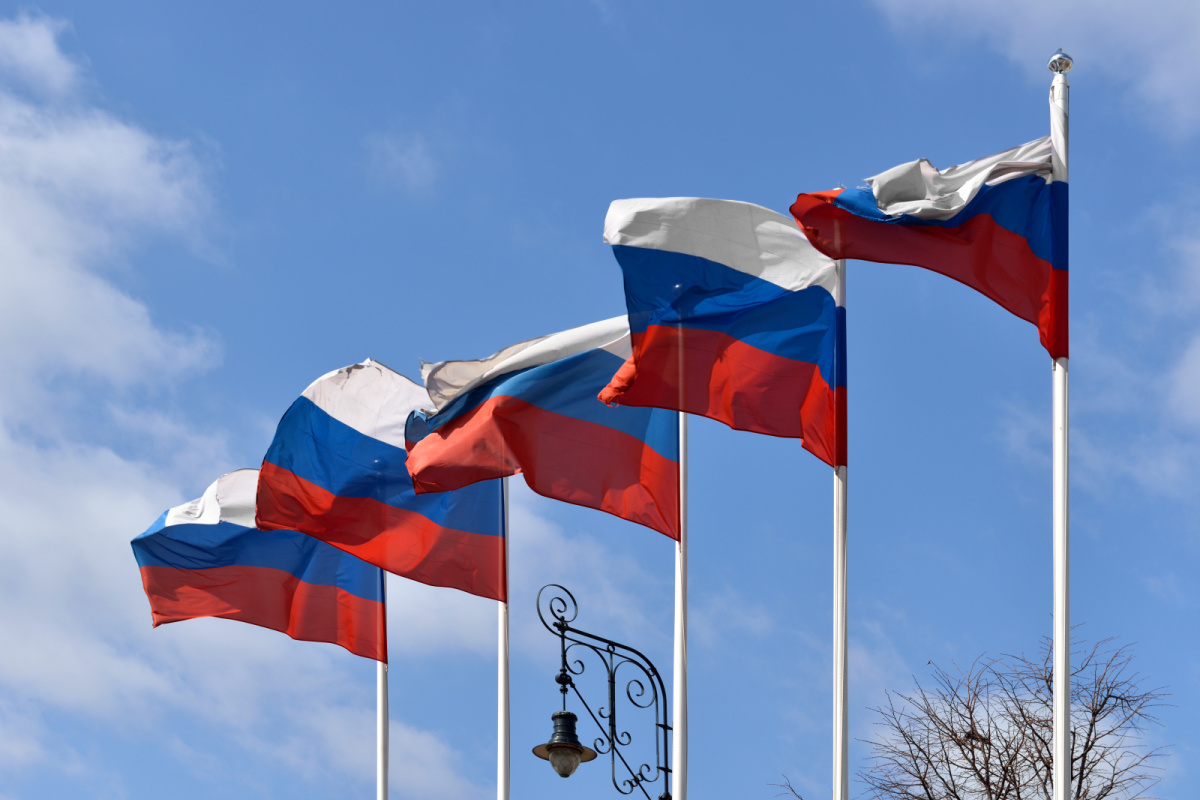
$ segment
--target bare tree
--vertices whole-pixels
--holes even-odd
[[[931,688],[919,686],[909,695],[888,692],[888,705],[871,709],[880,717],[869,768],[858,773],[876,800],[1049,800],[1052,792],[1052,658],[1050,642],[1046,639],[1036,659],[1022,655],[978,659],[966,670],[949,671],[935,665]],[[1143,689],[1141,676],[1131,669],[1132,652],[1107,640],[1072,654],[1072,796],[1077,800],[1138,800],[1159,781],[1157,762],[1165,752],[1141,743],[1146,725],[1157,722],[1152,711],[1163,703],[1163,689]],[[785,795],[801,797],[788,781],[784,783]]]

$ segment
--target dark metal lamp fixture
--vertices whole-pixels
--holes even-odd
[[[556,773],[565,778],[574,773],[580,763],[595,759],[598,753],[611,755],[613,785],[623,796],[639,792],[649,800],[648,785],[663,777],[663,791],[657,800],[670,800],[669,731],[666,691],[662,678],[652,663],[637,650],[609,639],[580,630],[572,625],[578,613],[576,599],[562,586],[551,584],[542,588],[537,599],[539,617],[546,628],[560,639],[561,667],[555,679],[563,698],[563,710],[553,713],[554,731],[549,741],[534,748],[532,753],[550,762]],[[622,749],[631,745],[632,735],[617,724],[618,682],[624,682],[623,694],[634,709],[654,709],[655,767],[638,759],[630,763]],[[573,655],[574,648],[584,648],[578,652],[581,657],[589,651],[600,659],[607,673],[607,704],[594,712],[580,693],[572,677],[584,674],[584,661]],[[594,750],[581,744],[576,733],[577,715],[566,710],[566,697],[570,688],[601,731],[593,743]]]
[[[558,775],[565,778],[574,773],[580,763],[591,761],[598,757],[596,752],[580,743],[576,733],[577,715],[566,710],[553,713],[554,730],[549,742],[534,747],[532,752],[540,758],[548,760]]]

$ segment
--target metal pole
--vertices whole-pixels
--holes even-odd
[[[673,797],[677,800],[687,800],[687,605],[688,584],[687,561],[687,533],[688,529],[687,506],[687,414],[681,411],[679,415],[680,495],[680,536],[677,544],[675,566],[675,600],[673,710],[672,760],[675,791]]]
[[[1071,800],[1070,673],[1071,630],[1070,623],[1069,506],[1069,417],[1068,358],[1062,357],[1053,361],[1053,573],[1054,577],[1053,694],[1054,735],[1053,742],[1053,800]],[[1051,61],[1050,68],[1055,74],[1051,89],[1053,179],[1067,181],[1068,129],[1067,125],[1069,84],[1065,74],[1072,66],[1071,60],[1060,51]],[[1056,235],[1066,235],[1066,231],[1055,231]]]
[[[497,762],[497,800],[510,800],[510,760],[511,747],[509,659],[509,607],[507,600],[498,603],[498,739]],[[509,478],[502,478],[502,491],[504,554],[502,582],[505,597],[508,598]]]
[[[847,648],[847,466],[834,467],[834,526],[833,691],[833,800],[849,800]],[[846,289],[845,260],[838,260],[837,265],[838,287],[840,304],[845,307]]]
[[[389,723],[388,685],[388,666],[387,662],[377,661],[377,800],[387,800],[388,796]],[[386,592],[387,573],[381,570],[381,579],[383,583],[383,606],[385,637],[386,642],[387,596]]]
[[[1070,664],[1070,594],[1069,501],[1068,358],[1061,358],[1054,361],[1053,378],[1053,563],[1054,576],[1053,695],[1054,737],[1053,750],[1054,800],[1071,800],[1070,690],[1071,669]]]

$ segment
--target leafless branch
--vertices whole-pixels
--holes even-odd
[[[878,737],[868,742],[874,749],[869,768],[859,773],[874,800],[1050,800],[1053,760],[1053,663],[1050,641],[1045,640],[1035,657],[1022,655],[978,659],[965,670],[935,667],[929,689],[918,684],[911,694],[888,693],[886,705],[876,708]],[[1132,669],[1132,651],[1109,640],[1072,652],[1072,781],[1075,800],[1147,800],[1147,792],[1158,782],[1159,760],[1167,753],[1161,748],[1152,749],[1141,743],[1146,726],[1157,723],[1154,713],[1166,696],[1162,688],[1144,689],[1141,676]]]

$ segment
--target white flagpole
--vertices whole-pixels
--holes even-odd
[[[834,467],[834,561],[833,662],[833,800],[849,800],[847,653],[847,466]],[[837,267],[838,298],[844,309],[846,301],[846,261],[838,260]]]
[[[497,800],[510,800],[510,692],[509,669],[509,607],[507,601],[498,602],[498,739],[497,762]],[[502,478],[503,531],[504,537],[504,572],[502,579],[506,598],[508,597],[509,575],[508,559],[509,515],[509,478]]]
[[[377,660],[377,800],[387,800],[388,796],[389,723],[388,688],[388,664]],[[387,580],[387,573],[381,570],[381,577],[383,584],[383,605],[385,640],[386,641],[387,600],[386,584]]]
[[[1071,800],[1070,671],[1071,630],[1070,623],[1069,516],[1069,425],[1068,358],[1062,357],[1053,361],[1053,559],[1054,591],[1053,680],[1053,800]],[[1071,59],[1060,51],[1050,61],[1049,67],[1055,74],[1051,89],[1052,120],[1053,180],[1068,179],[1068,105],[1069,85],[1065,74],[1073,65]]]
[[[687,800],[687,607],[688,585],[687,560],[687,414],[679,411],[680,499],[680,536],[677,544],[675,564],[675,612],[674,641],[673,720],[672,757],[675,800]]]

